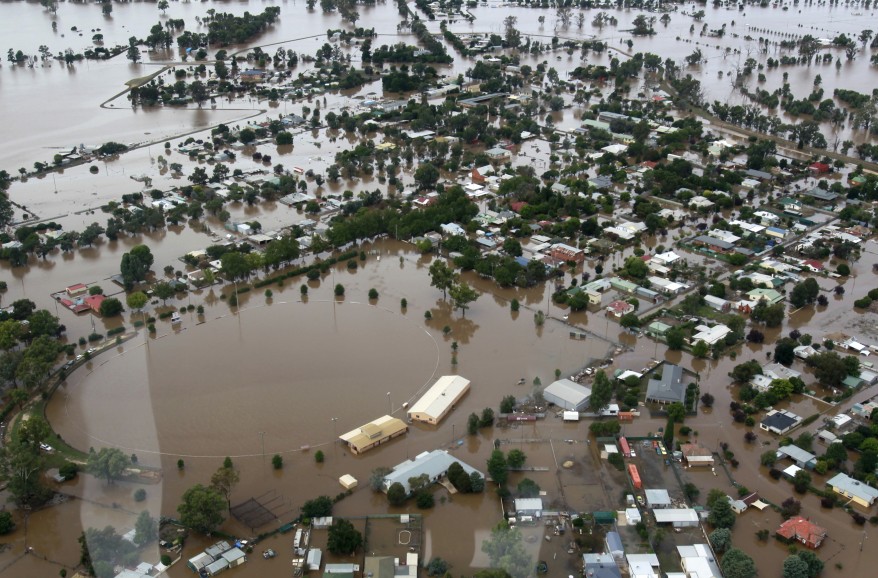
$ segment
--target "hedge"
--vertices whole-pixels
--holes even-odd
[[[261,288],[274,283],[306,274],[312,270],[324,270],[338,262],[342,261],[346,261],[357,256],[358,250],[352,250],[321,262],[291,270],[276,276],[266,278],[254,283],[253,288]],[[240,288],[239,293],[243,292]]]

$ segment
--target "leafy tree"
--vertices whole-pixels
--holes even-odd
[[[239,483],[240,479],[239,473],[234,467],[230,459],[227,458],[228,462],[216,470],[211,478],[211,488],[216,491],[225,498],[230,513],[231,503],[230,498],[235,486]]]
[[[488,460],[487,465],[488,474],[494,482],[500,486],[504,486],[508,478],[508,466],[506,458],[501,450],[494,449],[492,452]]]
[[[760,461],[763,466],[770,467],[774,466],[777,460],[777,455],[775,450],[769,450],[761,453]]]
[[[14,530],[15,524],[11,512],[4,510],[0,512],[0,536],[9,534]]]
[[[317,498],[306,501],[301,508],[303,516],[308,518],[323,517],[331,515],[333,506],[331,498],[325,495]]]
[[[45,462],[38,445],[19,438],[5,444],[0,450],[0,478],[6,482],[8,491],[13,502],[20,506],[36,506],[42,504],[53,494],[43,483],[41,473]],[[36,418],[32,417],[30,421]]]
[[[500,413],[504,414],[508,414],[513,412],[515,407],[516,401],[515,396],[509,395],[502,398],[500,405]]]
[[[794,554],[785,558],[783,565],[783,578],[810,578],[810,570],[808,564],[798,556]]]
[[[532,572],[532,559],[524,548],[521,532],[517,529],[510,528],[506,521],[501,521],[491,532],[491,536],[482,543],[481,550],[488,555],[491,568],[505,571],[512,578],[528,578]]]
[[[714,403],[715,399],[713,395],[709,393],[704,393],[701,397],[701,404],[708,408],[712,407],[713,403]]]
[[[372,470],[369,480],[369,487],[375,492],[380,492],[383,488],[384,479],[393,471],[390,467],[382,466]]]
[[[215,531],[223,522],[223,512],[228,508],[223,497],[216,489],[197,484],[184,492],[177,510],[180,515],[180,521],[186,526],[201,533],[209,535]]]
[[[794,350],[797,345],[797,342],[788,338],[784,338],[777,341],[774,353],[774,360],[779,363],[788,366],[793,363],[795,357]]]
[[[540,486],[535,482],[529,478],[525,478],[517,485],[517,491],[521,497],[534,497],[538,496],[541,490]]]
[[[725,552],[731,545],[732,532],[727,528],[718,528],[709,534],[709,539],[711,544],[717,552]]]
[[[810,356],[805,362],[815,368],[814,374],[819,382],[827,386],[836,388],[840,387],[842,382],[849,374],[851,368],[847,365],[841,356],[833,351],[826,351]]]
[[[467,430],[469,435],[476,435],[478,431],[479,427],[479,418],[477,414],[471,413],[468,418],[467,423]]]
[[[129,294],[126,298],[126,302],[129,308],[133,310],[141,310],[148,303],[148,298],[146,294],[140,291]]]
[[[281,470],[283,467],[283,459],[281,455],[277,454],[275,454],[272,458],[272,465],[275,470]]]
[[[445,576],[449,569],[450,565],[443,559],[438,557],[433,557],[426,567],[428,576]]]
[[[762,369],[758,362],[754,360],[751,360],[735,366],[730,374],[734,381],[740,383],[746,383],[752,380],[753,376],[762,374]]]
[[[589,398],[589,409],[594,413],[598,414],[608,406],[612,398],[613,392],[613,387],[609,379],[603,370],[598,370],[593,381],[591,394]]]
[[[135,523],[135,532],[134,541],[137,546],[142,546],[157,538],[158,534],[158,524],[156,520],[150,516],[149,512],[144,510],[139,515]]]
[[[440,176],[439,171],[432,163],[424,162],[425,163],[420,163],[414,174],[415,181],[418,185],[419,189],[432,189],[436,184]]]
[[[470,475],[471,493],[480,493],[484,490],[485,484],[485,480],[479,473],[474,471]]]
[[[709,347],[705,341],[699,340],[692,348],[692,356],[699,358],[706,358],[709,353]]]
[[[674,423],[683,423],[685,419],[686,412],[686,408],[679,402],[675,402],[668,405],[667,410],[668,418]]]
[[[348,520],[342,519],[335,519],[333,525],[329,528],[328,533],[327,549],[332,553],[338,555],[350,555],[357,551],[363,544],[363,536]]]
[[[103,300],[100,306],[100,313],[102,317],[113,317],[121,314],[123,310],[123,304],[116,298],[111,297]]]
[[[726,578],[755,578],[757,574],[757,570],[753,561],[749,556],[737,548],[733,548],[726,552],[722,559],[721,566],[721,570]]]
[[[482,412],[481,416],[479,420],[479,427],[489,427],[493,426],[494,422],[494,411],[490,408],[484,408]]]
[[[444,260],[440,259],[436,259],[431,265],[429,269],[429,273],[431,280],[431,286],[435,287],[443,292],[443,299],[446,298],[447,291],[453,287],[457,280],[457,274],[448,266]]]
[[[108,484],[109,484],[119,477],[130,464],[130,459],[128,455],[116,448],[102,448],[97,452],[91,451],[88,456],[87,465],[89,471],[95,475],[105,478]]]
[[[448,290],[454,304],[455,309],[460,309],[464,317],[467,309],[469,308],[469,303],[476,301],[480,295],[476,290],[472,288],[466,282],[462,282],[454,285]]]
[[[174,296],[176,292],[175,288],[169,283],[165,281],[161,281],[153,286],[153,291],[156,297],[162,300],[163,304],[166,303],[166,300]]]
[[[797,309],[806,305],[814,302],[819,294],[819,286],[815,279],[809,277],[803,281],[795,285],[789,296],[790,303]]]
[[[149,248],[144,245],[137,245],[129,252],[123,254],[120,267],[121,275],[126,288],[132,287],[136,282],[144,280],[154,261],[154,258]]]
[[[730,502],[724,497],[718,500],[711,506],[708,521],[714,528],[732,528],[736,521],[734,512],[731,508]]]
[[[509,451],[506,457],[508,467],[514,469],[518,469],[522,467],[526,461],[527,458],[525,453],[521,450],[516,448]]]
[[[388,488],[387,495],[388,502],[393,506],[399,506],[403,505],[407,497],[404,486],[400,482],[395,482]]]
[[[814,552],[807,550],[796,553],[796,555],[808,565],[809,571],[809,578],[814,578],[820,574],[824,567],[824,562],[818,558]]]
[[[472,493],[472,482],[471,478],[462,467],[460,463],[455,461],[449,467],[447,473],[448,479],[460,493]]]
[[[806,493],[810,485],[812,480],[810,474],[804,470],[799,470],[794,477],[793,480],[794,489],[799,493]]]
[[[674,327],[666,332],[665,337],[669,350],[676,351],[682,350],[685,344],[685,333],[680,327]]]

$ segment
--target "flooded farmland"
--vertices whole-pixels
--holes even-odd
[[[503,449],[521,448],[536,471],[513,473],[512,486],[526,477],[538,482],[550,507],[584,512],[622,510],[628,479],[602,461],[584,422],[569,425],[556,417],[466,435],[467,415],[495,406],[505,394],[524,399],[560,375],[570,375],[598,360],[614,357],[609,369],[641,369],[656,359],[677,363],[697,373],[701,390],[717,397],[714,407],[686,420],[698,439],[714,450],[725,440],[741,462],[727,472],[679,471],[679,478],[646,446],[635,461],[652,475],[647,484],[695,483],[704,498],[712,487],[735,492],[731,479],[777,504],[791,495],[789,482],[773,480],[758,463],[764,445],[776,441],[760,431],[757,443],[744,443],[745,426],[732,422],[727,409],[736,396],[727,375],[738,362],[766,359],[775,340],[794,329],[820,336],[840,331],[878,338],[874,314],[854,311],[852,301],[875,287],[876,244],[868,241],[848,280],[818,279],[827,295],[841,281],[847,293],[829,297],[829,306],[808,306],[790,315],[781,327],[765,331],[765,345],[743,344],[734,359],[703,360],[625,331],[602,311],[571,312],[550,302],[551,285],[506,290],[470,272],[463,277],[483,294],[463,315],[431,285],[427,270],[432,260],[407,243],[384,239],[362,246],[368,257],[354,269],[339,263],[311,282],[302,277],[271,287],[271,298],[256,290],[236,295],[240,308],[228,305],[234,285],[196,290],[184,298],[149,306],[150,314],[191,304],[204,305],[205,314],[185,313],[179,327],[159,318],[155,335],[142,329],[132,338],[101,353],[71,374],[47,404],[47,417],[66,442],[79,449],[119,447],[162,475],[141,504],[131,497],[139,485],[106,483],[89,475],[56,486],[71,499],[23,518],[0,552],[0,574],[15,578],[54,574],[79,563],[78,535],[87,527],[131,529],[140,510],[174,517],[181,494],[195,483],[206,484],[225,456],[231,456],[242,475],[231,502],[262,497],[281,521],[294,518],[306,499],[341,491],[337,478],[350,473],[361,486],[334,507],[336,515],[423,514],[422,562],[441,555],[458,575],[489,565],[480,545],[505,512],[495,494],[451,495],[440,487],[435,508],[393,507],[367,487],[371,471],[441,447],[482,471],[497,439]],[[65,168],[13,183],[10,193],[18,218],[32,215],[76,231],[106,218],[100,208],[126,194],[189,184],[156,161],[159,154],[190,169],[212,165],[176,151],[186,137],[206,139],[215,125],[265,122],[321,102],[322,111],[354,108],[354,98],[382,95],[380,79],[352,91],[332,91],[312,101],[278,102],[218,98],[211,106],[133,107],[122,93],[126,82],[169,66],[190,67],[177,49],[144,51],[144,61],[135,65],[121,55],[108,61],[38,62],[33,68],[4,62],[0,74],[0,112],[6,136],[0,146],[0,166],[13,174],[72,146],[116,141],[145,146],[102,162]],[[728,81],[747,58],[778,57],[777,46],[761,49],[756,37],[778,42],[793,35],[857,36],[874,14],[864,5],[776,3],[775,7],[677,5],[655,36],[631,38],[627,31],[641,10],[609,9],[617,24],[593,27],[589,10],[584,25],[558,29],[554,10],[490,4],[472,8],[473,22],[457,18],[448,28],[458,34],[503,34],[505,17],[515,16],[522,35],[548,42],[552,37],[606,40],[606,53],[522,55],[521,64],[549,63],[564,79],[581,64],[606,65],[636,52],[651,52],[679,62],[698,48],[704,59],[683,69],[701,80],[707,102],[750,104]],[[179,256],[214,243],[224,223],[209,215],[202,226],[192,222],[102,243],[70,253],[55,252],[16,268],[0,262],[0,277],[9,283],[3,304],[26,298],[59,315],[71,338],[135,324],[142,316],[131,312],[112,320],[60,311],[50,294],[78,282],[102,284],[108,295],[125,296],[108,278],[118,272],[121,255],[140,243],[148,244],[160,268],[186,269]],[[86,49],[99,30],[106,46],[123,45],[164,17],[151,2],[118,3],[107,18],[93,5],[62,2],[54,15],[36,3],[0,3],[0,36],[8,47],[35,55],[41,43],[54,52]],[[441,374],[459,373],[473,381],[472,389],[441,426],[412,425],[407,435],[360,457],[334,442],[337,436],[389,412],[398,417]],[[803,496],[803,515],[816,517],[830,535],[819,554],[826,564],[823,576],[867,576],[878,560],[865,531],[841,512],[822,509],[818,497]],[[292,145],[261,144],[245,147],[229,168],[266,170],[252,153],[271,155],[283,165],[325,172],[337,153],[382,137],[380,131],[350,138],[325,128],[301,131]],[[769,70],[759,86],[771,92],[787,81],[796,97],[806,98],[818,73],[827,96],[836,87],[870,93],[875,75],[865,45],[859,57],[836,66],[819,64]],[[303,1],[282,2],[280,21],[238,51],[260,46],[314,53],[326,40],[325,30],[341,26],[337,15],[307,10]],[[733,543],[755,558],[763,576],[775,575],[789,551],[777,541],[758,541],[756,531],[777,529],[779,513],[748,511],[737,520]],[[547,560],[549,576],[568,576],[581,571],[581,553],[542,526],[523,528],[532,561]],[[229,209],[232,221],[258,220],[265,229],[286,227],[309,218],[302,211],[272,201],[253,206],[234,202]],[[259,544],[282,553],[275,561],[256,554],[232,576],[289,576],[290,536],[279,535]],[[377,43],[417,42],[399,30],[395,5],[361,6],[358,26],[377,29]],[[167,14],[192,26],[212,8],[237,14],[256,9],[246,2],[173,3]],[[320,194],[390,189],[381,181],[368,176],[317,187]],[[547,168],[553,149],[541,139],[522,146],[516,164]],[[837,412],[819,393],[778,405],[804,416]],[[665,420],[645,413],[623,431],[636,436],[659,431]],[[555,127],[572,130],[581,124],[581,105],[552,113]],[[454,64],[437,67],[448,77],[466,74],[478,58],[456,56]],[[250,528],[230,519],[222,528],[231,535],[250,536],[274,527]],[[659,553],[673,564],[671,544],[702,537],[670,534]],[[865,132],[835,126],[833,137],[868,142]],[[182,554],[191,557],[214,540],[193,536]],[[635,254],[630,247],[605,261],[608,268]],[[408,164],[398,176],[411,189],[415,165]],[[674,239],[651,236],[642,245],[651,250]],[[654,84],[638,78],[635,91],[650,95]],[[174,578],[191,575],[180,563],[167,573]],[[156,563],[159,549],[149,547],[142,558]],[[701,26],[726,31],[722,36],[701,35]],[[270,458],[283,456],[283,470],[272,469]],[[534,322],[537,311],[547,312],[545,325]],[[339,282],[346,289],[343,299],[332,294]],[[147,175],[151,188],[130,178]],[[317,450],[326,454],[325,463],[314,463]],[[575,331],[586,331],[586,340],[570,338]],[[703,255],[686,254],[694,262],[705,262]],[[594,276],[598,261],[583,267]],[[349,49],[355,64],[360,51]]]

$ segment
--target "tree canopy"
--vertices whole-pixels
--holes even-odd
[[[177,510],[180,515],[180,521],[186,526],[196,531],[209,535],[221,525],[224,519],[223,513],[226,509],[227,505],[225,500],[221,494],[213,488],[204,486],[198,483],[185,491]]]

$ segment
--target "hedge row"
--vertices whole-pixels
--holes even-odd
[[[320,270],[326,270],[331,266],[341,261],[345,261],[352,258],[355,258],[358,254],[357,250],[352,250],[318,263],[294,269],[273,277],[263,279],[254,283],[254,288],[261,288],[291,278],[306,274],[310,271],[315,269]],[[243,292],[239,288],[239,293]]]

